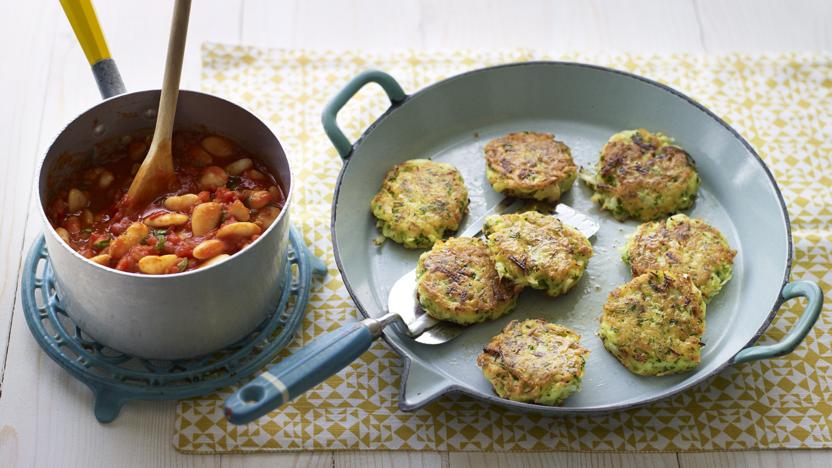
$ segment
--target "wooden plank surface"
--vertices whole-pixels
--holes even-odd
[[[742,468],[763,467],[804,468],[828,468],[832,463],[832,458],[828,450],[780,450],[774,451],[724,452],[679,454],[680,468]]]
[[[449,468],[488,468],[506,466],[540,467],[605,468],[619,467],[626,468],[662,468],[677,465],[677,455],[672,453],[662,454],[642,454],[586,453],[577,452],[573,453],[450,453],[449,458]]]
[[[387,467],[406,468],[415,468],[428,466],[433,467],[448,467],[448,453],[426,452],[410,452],[378,451],[374,452],[362,451],[354,451],[350,452],[333,452],[333,468],[383,468]]]
[[[733,51],[738,50],[751,52],[808,50],[832,52],[832,2],[823,0],[813,1],[772,1],[744,0],[716,1],[694,0],[695,7],[702,33],[704,47],[707,52]]]
[[[31,1],[32,8],[24,8],[16,15],[0,15],[0,43],[5,45],[2,58],[4,81],[0,89],[0,101],[4,107],[0,114],[0,146],[5,153],[0,158],[0,172],[4,179],[0,186],[0,299],[0,389],[3,381],[13,307],[18,295],[17,271],[19,267],[24,233],[21,227],[29,216],[28,204],[31,192],[35,161],[40,150],[39,137],[42,130],[42,117],[46,104],[46,98],[43,92],[50,72],[50,58],[54,40],[50,32],[58,18],[54,8],[44,8],[45,12],[38,11],[47,1]],[[8,47],[18,41],[26,42],[30,47]],[[20,22],[28,23],[26,30],[15,26]]]
[[[0,15],[0,61],[3,65],[0,120],[0,143],[6,152],[0,159],[0,173],[7,178],[0,186],[0,362],[0,466],[313,466],[364,467],[387,466],[605,466],[805,466],[809,468],[832,465],[830,451],[767,451],[678,454],[501,453],[364,452],[275,453],[244,455],[190,456],[177,453],[172,447],[174,403],[131,403],[116,422],[103,427],[92,418],[90,392],[58,368],[38,348],[21,318],[17,299],[21,257],[41,229],[32,184],[36,162],[63,124],[98,100],[98,93],[80,49],[56,1],[37,0],[14,3],[14,14]],[[625,3],[614,0],[567,1],[429,0],[390,2],[386,0],[200,0],[194,3],[182,82],[184,88],[199,88],[200,45],[203,41],[238,42],[275,47],[378,50],[467,48],[476,49],[524,47],[559,52],[573,50],[623,50],[641,52],[697,52],[785,50],[832,50],[832,2],[824,0],[779,1],[775,0],[637,0]],[[161,80],[170,14],[170,1],[100,2],[95,3],[109,43],[130,90],[154,88]],[[13,11],[9,1],[4,11]]]

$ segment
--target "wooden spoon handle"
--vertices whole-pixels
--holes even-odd
[[[152,146],[171,141],[178,96],[180,79],[186,41],[191,0],[176,0],[172,20],[166,63],[155,131]]]
[[[182,67],[191,0],[177,0],[174,7],[165,71],[154,134],[148,153],[131,184],[127,194],[123,201],[123,207],[130,211],[138,209],[144,204],[163,193],[175,179],[172,155],[172,135],[178,98],[180,77]]]

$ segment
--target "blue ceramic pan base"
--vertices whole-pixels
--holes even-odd
[[[23,310],[27,323],[36,341],[53,360],[92,390],[95,402],[94,407],[95,417],[102,423],[114,421],[125,403],[132,400],[175,400],[203,395],[233,384],[251,375],[269,363],[292,339],[303,317],[310,293],[313,276],[322,277],[327,273],[325,264],[310,253],[299,234],[291,228],[286,277],[291,283],[283,288],[278,307],[255,331],[238,342],[220,351],[198,358],[170,361],[148,360],[127,355],[102,345],[86,334],[66,315],[55,292],[54,276],[42,235],[36,240],[29,252],[24,267],[21,290]]]

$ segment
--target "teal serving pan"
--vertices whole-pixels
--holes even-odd
[[[579,182],[561,200],[596,219],[602,226],[593,243],[594,253],[584,277],[568,295],[554,299],[536,291],[524,291],[514,312],[495,321],[474,326],[454,340],[437,346],[418,343],[393,326],[380,330],[371,319],[346,325],[342,334],[331,335],[266,373],[248,399],[261,408],[248,414],[247,420],[287,401],[349,363],[368,347],[377,332],[404,358],[400,408],[412,411],[447,393],[458,392],[515,410],[553,415],[615,411],[654,402],[701,383],[728,366],[784,355],[794,350],[807,335],[820,313],[824,295],[815,282],[788,279],[793,255],[789,219],[781,192],[767,167],[754,150],[735,130],[699,103],[668,86],[628,73],[591,65],[557,62],[530,62],[486,68],[455,76],[407,96],[391,75],[371,70],[354,77],[329,103],[323,114],[323,127],[344,161],[333,200],[331,229],[337,265],[356,307],[368,319],[384,316],[389,289],[400,276],[413,269],[422,250],[408,250],[390,241],[379,247],[372,242],[379,235],[368,205],[389,167],[416,157],[451,163],[461,171],[470,194],[470,222],[502,199],[486,181],[482,148],[489,139],[511,132],[525,130],[551,132],[571,147],[575,161],[582,166],[593,166],[606,139],[620,130],[642,127],[670,135],[693,156],[703,182],[697,201],[687,214],[704,219],[721,230],[737,252],[733,278],[708,306],[701,365],[692,372],[664,377],[641,377],[630,373],[609,354],[595,334],[602,306],[611,290],[631,279],[618,250],[638,223],[616,221],[590,201],[591,191]],[[486,343],[511,320],[538,317],[575,329],[590,352],[581,389],[557,408],[510,401],[497,397],[474,361]],[[360,89],[369,82],[382,86],[392,105],[352,144],[335,123],[338,111]],[[809,299],[799,320],[778,343],[764,346],[756,345],[784,301],[797,297]]]

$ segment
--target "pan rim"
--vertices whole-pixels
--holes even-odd
[[[790,220],[783,195],[769,168],[756,151],[732,126],[699,102],[672,87],[636,74],[603,66],[569,61],[528,61],[524,62],[503,64],[467,71],[433,83],[393,104],[362,132],[361,136],[353,143],[349,154],[344,160],[336,181],[331,210],[330,234],[335,262],[345,286],[355,306],[365,318],[371,317],[358,299],[345,273],[338,246],[337,234],[335,229],[340,190],[346,170],[356,149],[370,136],[377,126],[410,101],[431,91],[444,84],[478,74],[491,72],[495,70],[537,66],[550,66],[583,68],[607,73],[635,80],[682,99],[726,130],[743,145],[761,167],[777,197],[785,228],[787,249],[783,275],[780,290],[788,283],[793,260],[793,243]],[[564,416],[584,414],[597,414],[624,410],[651,404],[687,390],[717,375],[733,363],[735,354],[708,372],[696,373],[673,388],[641,400],[614,404],[585,407],[568,407],[548,406],[512,401],[453,383],[444,387],[439,391],[417,404],[410,404],[405,401],[408,379],[413,359],[404,347],[400,346],[385,333],[381,336],[404,360],[399,406],[403,411],[412,411],[422,407],[449,393],[459,393],[521,412],[534,412],[550,416]],[[784,300],[779,293],[767,316],[748,342],[739,348],[738,352],[756,342],[772,322]]]

